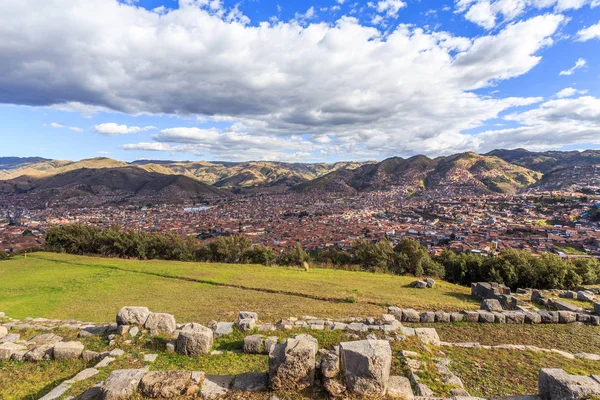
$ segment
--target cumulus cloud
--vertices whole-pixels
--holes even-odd
[[[404,1],[398,0],[380,0],[377,4],[376,9],[377,7],[377,12],[381,13],[385,12],[388,17],[396,18],[400,9],[405,7],[408,5]]]
[[[112,136],[126,134],[130,134],[142,132],[152,130],[157,128],[153,126],[147,126],[143,127],[133,126],[121,125],[114,123],[105,123],[94,126],[94,132],[104,135],[108,136]]]
[[[586,94],[588,90],[578,90],[574,88],[570,87],[569,87],[561,90],[562,91],[557,92],[555,96],[559,98],[564,98],[571,97],[577,94]]]
[[[244,155],[244,147],[227,148],[207,139],[216,137],[230,146],[243,142],[249,157],[298,157],[308,153],[354,155],[391,155],[417,152],[448,153],[476,147],[476,139],[463,131],[479,127],[513,107],[531,105],[542,100],[535,97],[495,98],[472,92],[526,73],[540,63],[542,50],[550,44],[565,17],[548,14],[504,25],[500,31],[473,38],[456,36],[448,32],[428,31],[403,24],[385,34],[348,16],[332,23],[266,22],[251,27],[238,17],[227,19],[231,11],[215,0],[180,0],[179,8],[158,13],[112,0],[46,0],[43,10],[35,0],[8,2],[0,16],[0,63],[4,66],[0,79],[0,103],[47,106],[86,113],[104,109],[130,114],[164,114],[228,121],[232,128],[216,132],[186,133],[163,130],[150,141],[127,146],[158,151],[218,152],[223,157]],[[113,125],[95,131],[106,134],[123,134],[139,127]],[[311,140],[326,134],[330,142]]]
[[[83,132],[83,129],[79,127],[71,126],[67,126],[63,124],[54,122],[51,123],[46,125],[45,123],[44,126],[48,126],[52,128],[59,129],[68,129],[75,132]]]
[[[579,58],[573,67],[569,69],[560,71],[559,75],[562,76],[569,76],[574,74],[576,70],[580,69],[586,66],[587,62],[584,58]]]
[[[206,129],[183,127],[175,127],[163,130],[152,136],[154,142],[146,142],[123,145],[119,147],[124,150],[161,151],[176,153],[188,153],[200,156],[220,157],[233,160],[285,160],[289,158],[297,160],[309,158],[311,152],[322,148],[315,143],[324,143],[316,137],[313,141],[294,136],[289,138],[252,135],[232,130],[222,131],[215,129]]]
[[[482,150],[490,150],[494,148],[512,148],[525,146],[531,149],[545,149],[576,144],[600,144],[600,99],[590,96],[585,96],[577,98],[566,98],[547,101],[535,108],[524,112],[511,114],[505,117],[506,120],[517,122],[523,126],[516,128],[486,131],[475,137],[480,141]]]
[[[586,41],[594,39],[600,39],[600,21],[596,24],[588,27],[581,30],[577,32],[577,40],[580,41]]]
[[[511,21],[522,15],[531,9],[536,9],[540,10],[544,9],[553,8],[558,13],[574,9],[579,9],[587,5],[593,8],[600,4],[600,0],[455,0],[455,12],[461,14],[468,20],[488,30],[495,28],[500,21]]]

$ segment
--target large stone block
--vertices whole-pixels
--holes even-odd
[[[192,392],[196,392],[200,389],[192,380],[192,373],[188,371],[153,371],[147,373],[140,381],[139,389],[144,396],[152,398],[178,398],[183,396]]]
[[[418,312],[416,310],[412,309],[405,309],[403,310],[402,311],[402,322],[419,322],[420,320],[420,316]]]
[[[439,346],[441,342],[438,335],[436,330],[432,328],[415,328],[415,332],[417,337],[422,343],[431,345],[435,346]]]
[[[84,345],[80,342],[74,341],[69,342],[59,342],[55,344],[54,349],[54,360],[78,359],[82,354],[84,349]]]
[[[503,309],[499,301],[495,299],[484,299],[481,304],[480,308],[483,310],[491,312],[497,311],[495,312],[501,312]]]
[[[120,400],[129,398],[135,393],[142,379],[147,372],[147,369],[123,369],[113,371],[103,383],[100,389],[100,398],[103,400]]]
[[[120,309],[117,315],[116,319],[117,325],[136,325],[143,326],[145,323],[150,313],[148,308],[146,307],[127,306]]]
[[[340,344],[340,353],[342,369],[349,392],[364,396],[383,396],[386,392],[388,386],[392,355],[389,342],[382,340],[363,340],[365,341],[344,342]]]
[[[539,397],[544,400],[577,400],[586,398],[591,395],[600,395],[600,383],[592,377],[584,376],[569,375],[563,369],[553,369],[549,368],[540,370],[538,385]]]
[[[176,348],[178,353],[190,356],[196,356],[209,353],[213,344],[213,331],[206,327],[196,323],[191,323],[185,325],[179,334],[176,344]]]
[[[277,390],[302,390],[313,385],[315,375],[316,363],[316,355],[318,347],[318,343],[316,339],[309,335],[297,335],[292,338],[287,339],[284,343],[273,346],[269,355],[269,382],[272,389]]]
[[[150,313],[144,325],[145,328],[150,330],[153,335],[164,334],[169,335],[176,331],[176,321],[173,315],[164,313]]]

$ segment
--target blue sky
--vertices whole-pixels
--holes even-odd
[[[102,156],[129,161],[137,159],[329,161],[409,156],[419,153],[435,156],[464,151],[486,152],[496,148],[526,147],[532,150],[600,148],[600,0],[472,0],[438,1],[384,0],[368,2],[345,0],[280,2],[269,0],[153,0],[125,1],[47,0],[42,8],[35,0],[10,1],[0,18],[0,59],[8,72],[0,77],[0,128],[3,144],[0,156],[36,156],[74,160]]]

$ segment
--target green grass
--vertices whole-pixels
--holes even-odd
[[[274,322],[282,317],[308,315],[322,317],[377,316],[389,305],[427,310],[456,310],[477,308],[479,303],[470,297],[468,288],[438,281],[434,289],[422,290],[406,287],[415,277],[409,277],[324,269],[312,269],[308,272],[293,268],[241,265],[128,260],[78,256],[50,253],[32,253],[26,259],[16,258],[2,263],[0,267],[0,309],[13,318],[36,317],[98,321],[112,321],[119,308],[126,305],[144,305],[154,311],[173,313],[180,322],[193,321],[205,323],[212,319],[234,320],[239,310],[257,311],[263,321]]]
[[[464,323],[439,324],[418,325],[432,327],[436,329],[442,341],[453,342],[477,342],[483,345],[515,344],[536,346],[542,348],[553,348],[574,353],[584,352],[600,354],[600,327],[586,325],[534,324],[498,324]]]
[[[80,360],[75,361],[71,360],[63,361],[44,361],[36,363],[26,362],[0,361],[0,398],[4,400],[37,400],[63,381],[70,378],[75,375],[81,370],[85,368],[84,362]]]
[[[528,394],[537,394],[538,388],[538,377],[540,368],[563,368],[567,373],[581,375],[600,374],[600,362],[578,359],[572,360],[557,354],[526,351],[513,351],[498,349],[491,350],[479,349],[445,348],[444,351],[452,361],[449,367],[463,382],[467,391],[473,396],[504,396]]]

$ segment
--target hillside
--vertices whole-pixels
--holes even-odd
[[[50,160],[35,157],[27,159],[23,159],[25,162],[8,164],[6,169],[0,169],[0,180],[8,180],[23,176],[27,176],[33,178],[41,178],[60,174],[85,168],[99,169],[104,168],[113,168],[127,166],[127,163],[107,158],[101,157],[76,161],[77,162],[61,160]],[[0,158],[0,165],[4,164],[6,160],[11,158],[9,157],[5,158]]]
[[[289,182],[293,184],[314,179],[341,168],[352,169],[364,164],[357,162],[317,163],[247,162],[234,163],[224,162],[190,161],[185,162],[146,160],[140,160],[129,163],[113,160],[109,158],[94,158],[75,162],[69,161],[51,160],[35,157],[24,159],[12,157],[0,158],[0,180],[8,180],[23,176],[35,177],[35,178],[55,175],[83,168],[112,168],[134,166],[152,172],[168,175],[184,175],[209,185],[228,188],[235,187],[248,187],[263,186]]]
[[[82,168],[59,174],[43,177],[22,176],[3,183],[0,187],[4,192],[28,195],[45,200],[62,199],[81,196],[101,196],[131,197],[140,198],[151,197],[172,198],[170,199],[217,197],[225,195],[221,190],[181,175],[167,175],[154,172],[149,172],[143,169],[131,166],[115,168]]]
[[[396,157],[387,159],[377,164],[365,165],[352,171],[346,170],[339,170],[312,181],[293,187],[298,191],[330,191],[349,192],[364,191],[396,187],[408,194],[412,193],[442,190],[449,192],[458,192],[466,190],[483,193],[491,192],[504,193],[513,193],[534,183],[541,179],[542,174],[504,161],[497,157],[480,155],[469,152],[446,157],[441,157],[433,159],[420,155],[405,159]]]
[[[501,149],[494,150],[486,154],[488,156],[495,156],[502,159],[507,162],[525,167],[529,169],[541,172],[545,174],[558,169],[571,168],[578,166],[589,166],[600,165],[600,150],[572,151],[558,151],[536,152],[529,151],[525,149],[520,149],[508,150]]]

